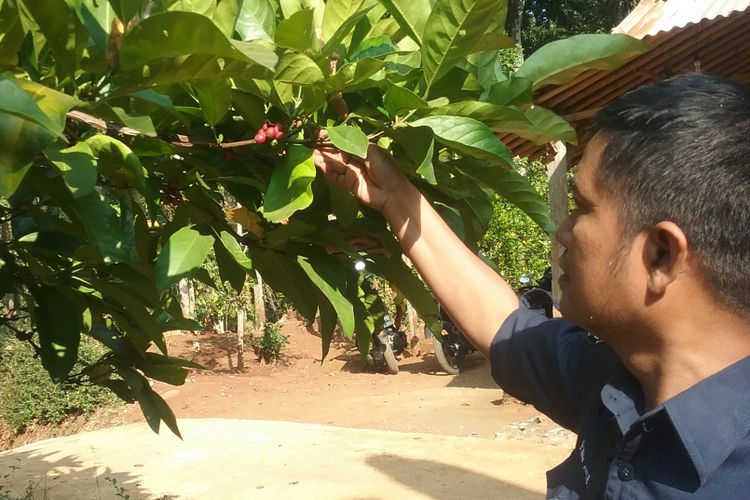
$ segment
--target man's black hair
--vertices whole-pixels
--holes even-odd
[[[711,288],[735,311],[750,315],[750,88],[720,77],[696,73],[689,73],[631,91],[602,109],[595,118],[592,129],[607,141],[598,174],[599,183],[614,196],[619,205],[628,239],[661,221],[672,221],[684,231]]]

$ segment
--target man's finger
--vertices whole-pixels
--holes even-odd
[[[346,165],[338,158],[334,155],[329,154],[316,149],[313,152],[313,160],[315,165],[325,174],[344,174],[347,169]]]

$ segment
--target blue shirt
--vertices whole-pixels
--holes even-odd
[[[541,314],[520,308],[504,322],[492,343],[490,354],[493,378],[506,392],[533,405],[562,426],[577,433],[577,444],[569,458],[547,474],[548,487],[547,498],[563,500],[598,498],[615,499],[750,499],[750,356],[707,378],[648,412],[643,412],[643,395],[639,383],[624,367],[620,359],[611,348],[564,319],[549,320]]]

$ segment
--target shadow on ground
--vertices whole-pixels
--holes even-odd
[[[382,454],[372,456],[366,459],[367,464],[389,476],[393,479],[413,490],[423,495],[437,499],[452,498],[470,498],[481,493],[481,497],[504,498],[518,500],[539,498],[539,493],[525,489],[501,480],[457,466],[429,460],[409,458],[390,454]],[[363,498],[357,500],[367,500]]]
[[[170,495],[164,495],[142,488],[137,477],[126,472],[115,472],[103,465],[92,466],[69,456],[61,456],[59,452],[45,453],[39,451],[21,452],[13,451],[12,456],[8,453],[0,454],[0,499],[31,499],[42,498],[51,500],[76,498],[78,500],[128,498],[132,500],[147,498],[162,500],[168,500],[178,498]],[[95,489],[91,488],[91,483],[95,484]]]

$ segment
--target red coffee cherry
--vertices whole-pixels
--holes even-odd
[[[267,136],[263,133],[260,132],[255,135],[254,139],[256,143],[265,143],[267,138]]]

